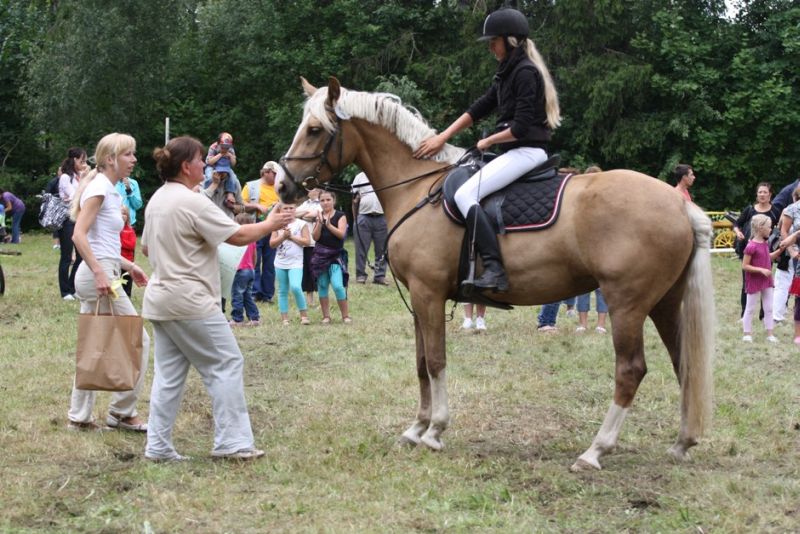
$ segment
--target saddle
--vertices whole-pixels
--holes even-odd
[[[508,186],[488,196],[481,201],[481,206],[492,221],[498,234],[511,232],[543,230],[554,224],[558,217],[565,187],[572,175],[559,175],[557,170],[560,160],[560,155],[553,155],[548,160],[522,176]],[[457,224],[464,225],[464,220],[455,203],[454,196],[459,187],[486,163],[473,160],[452,170],[445,179],[442,204],[446,215]]]
[[[565,187],[572,175],[559,175],[557,168],[560,162],[560,155],[553,155],[547,161],[525,174],[505,188],[490,195],[482,200],[481,205],[494,224],[497,233],[543,230],[553,225],[558,217]],[[486,163],[473,160],[456,168],[446,177],[442,190],[442,205],[446,215],[454,222],[463,226],[465,222],[455,203],[454,196],[459,187]],[[465,231],[459,262],[457,292],[452,298],[458,302],[465,302],[503,309],[512,309],[512,305],[494,300],[489,294],[476,291],[466,293],[461,283],[468,276],[470,243]]]

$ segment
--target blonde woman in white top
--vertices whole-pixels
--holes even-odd
[[[75,222],[72,241],[83,260],[75,276],[76,295],[80,301],[81,313],[94,312],[99,301],[100,313],[109,313],[109,304],[113,302],[113,312],[122,315],[138,315],[127,295],[121,290],[113,301],[109,294],[112,282],[119,277],[122,269],[129,272],[134,282],[140,286],[147,285],[147,276],[139,266],[121,256],[120,232],[124,226],[121,212],[122,200],[114,185],[123,177],[130,175],[136,163],[135,140],[127,134],[113,133],[105,136],[98,143],[95,153],[97,168],[89,172],[81,181],[72,201],[71,217]],[[113,393],[106,421],[109,427],[145,433],[148,427],[137,415],[136,404],[143,385],[148,362],[150,339],[144,329],[140,377],[133,390]],[[73,388],[69,413],[68,429],[90,431],[104,430],[94,421],[93,412],[96,392]]]

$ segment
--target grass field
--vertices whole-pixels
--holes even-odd
[[[735,260],[713,258],[718,312],[714,427],[685,464],[673,463],[665,452],[677,435],[679,390],[667,356],[650,322],[645,339],[649,371],[623,429],[618,450],[605,458],[603,471],[574,474],[567,469],[592,441],[612,398],[614,361],[610,336],[574,335],[575,322],[560,313],[558,334],[536,334],[534,308],[489,312],[487,335],[459,333],[461,311],[448,326],[449,384],[452,418],[444,452],[398,448],[394,441],[413,419],[417,401],[412,320],[393,288],[353,285],[350,292],[352,325],[319,325],[319,309],[310,310],[314,325],[282,327],[275,306],[261,305],[264,326],[236,331],[246,361],[245,382],[256,443],[268,454],[253,464],[211,461],[212,425],[210,403],[194,370],[191,374],[175,433],[178,451],[195,459],[178,465],[151,464],[143,459],[143,436],[112,432],[94,435],[67,433],[65,424],[74,366],[77,302],[61,302],[57,287],[57,254],[47,236],[28,235],[20,247],[22,257],[0,256],[8,287],[0,302],[2,341],[0,376],[0,531],[206,532],[395,531],[600,532],[783,532],[800,530],[800,352],[792,343],[791,324],[776,327],[781,344],[768,345],[759,326],[753,345],[743,345],[738,321],[740,272]],[[138,409],[147,415],[152,364]],[[109,395],[99,393],[95,415],[104,418]],[[142,291],[135,289],[135,304],[139,310]]]

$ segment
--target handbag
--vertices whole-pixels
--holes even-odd
[[[38,218],[40,225],[50,231],[55,231],[61,229],[69,214],[69,207],[61,199],[58,195],[54,195],[46,192],[41,195],[42,201]]]
[[[77,390],[128,391],[134,388],[139,378],[141,370],[141,353],[143,345],[143,318],[138,315],[114,315],[113,310],[113,301],[109,298],[110,314],[99,314],[99,299],[94,313],[83,313],[79,315],[75,383]]]

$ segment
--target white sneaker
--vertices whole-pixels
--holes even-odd
[[[76,300],[73,294],[68,294],[63,297],[64,302],[65,301],[72,301]]]
[[[475,329],[479,331],[486,331],[487,329],[485,321],[483,317],[478,317],[475,322]]]
[[[751,335],[745,335],[742,337],[742,341],[750,343],[752,343],[753,339]]]
[[[573,307],[572,309],[568,309],[566,312],[566,317],[573,318],[577,317],[577,312]]]
[[[465,330],[469,330],[473,328],[473,323],[472,319],[468,318],[464,318],[464,320],[461,326],[461,329]]]
[[[766,338],[768,342],[773,343],[778,343],[778,339],[773,335],[771,335]]]

